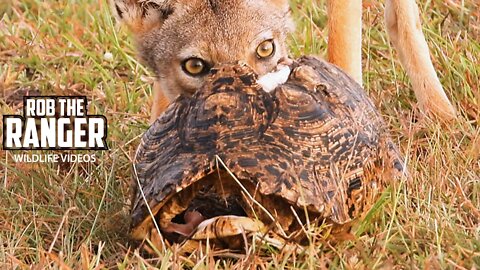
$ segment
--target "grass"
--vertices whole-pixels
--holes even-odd
[[[15,1],[1,0],[0,5],[0,88],[1,114],[20,114],[19,98],[25,93],[51,95],[86,95],[90,101],[89,113],[106,115],[109,123],[109,151],[97,152],[97,163],[15,164],[11,157],[15,152],[0,151],[0,268],[27,268],[33,264],[40,268],[77,269],[119,268],[124,269],[157,267],[163,269],[185,266],[193,269],[230,268],[296,268],[317,269],[322,267],[356,269],[403,268],[448,269],[478,269],[480,265],[480,82],[480,8],[476,0],[427,1],[420,6],[424,28],[435,66],[447,93],[458,109],[459,119],[447,126],[415,117],[415,100],[407,78],[387,40],[383,25],[382,3],[364,1],[364,80],[366,89],[391,126],[392,133],[408,160],[412,179],[402,193],[398,183],[387,190],[366,219],[355,228],[356,239],[331,246],[325,242],[312,245],[302,254],[273,253],[269,255],[253,252],[234,260],[213,260],[211,254],[195,254],[187,258],[170,251],[155,259],[142,258],[137,251],[127,247],[128,213],[132,158],[140,137],[148,126],[148,116],[151,103],[151,74],[135,60],[133,47],[126,31],[117,31],[104,0]],[[298,28],[291,38],[291,49],[294,56],[313,53],[324,55],[326,46],[325,5],[324,1],[296,0],[292,4]],[[112,53],[113,59],[104,58],[105,53]]]

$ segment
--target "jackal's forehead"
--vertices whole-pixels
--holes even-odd
[[[258,1],[246,0],[194,0],[184,2],[175,6],[174,10],[161,26],[145,34],[143,38],[139,40],[139,46],[140,52],[147,61],[152,60],[156,63],[166,61],[181,61],[181,59],[195,56],[214,62],[220,62],[233,61],[245,58],[245,54],[253,49],[262,41],[268,39],[278,39],[283,41],[285,35],[290,29],[290,23],[287,9],[274,5],[272,1],[262,0]]]

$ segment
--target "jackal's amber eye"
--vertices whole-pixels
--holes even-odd
[[[257,56],[260,59],[269,57],[273,55],[275,51],[275,48],[274,41],[270,39],[271,40],[266,40],[259,44],[259,45],[256,50]]]
[[[182,63],[182,67],[185,73],[186,72],[188,75],[193,76],[199,76],[203,75],[207,73],[209,69],[208,64],[203,60],[199,58],[194,57],[186,60]]]

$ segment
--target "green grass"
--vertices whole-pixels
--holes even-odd
[[[303,254],[272,253],[268,255],[252,252],[235,261],[225,260],[214,261],[210,255],[195,254],[187,258],[170,251],[156,259],[145,259],[127,245],[128,211],[131,174],[131,161],[140,137],[147,127],[151,100],[151,74],[135,60],[135,53],[127,32],[117,30],[105,2],[90,0],[81,1],[65,0],[52,1],[32,0],[19,1],[1,0],[0,11],[4,15],[0,21],[0,103],[2,114],[20,113],[21,108],[11,94],[22,95],[27,92],[54,95],[84,95],[91,99],[89,113],[106,115],[109,123],[108,138],[110,150],[97,153],[97,164],[14,164],[11,155],[16,152],[0,152],[0,268],[24,268],[31,264],[44,268],[72,268],[76,269],[117,268],[123,269],[159,267],[165,269],[186,265],[192,269],[228,268],[243,269],[247,267],[317,269],[322,267],[364,269],[385,268],[478,269],[480,265],[480,82],[480,8],[475,0],[427,1],[421,7],[423,23],[435,66],[447,93],[459,111],[459,120],[447,126],[415,117],[415,100],[408,81],[384,32],[382,3],[363,1],[369,8],[364,11],[364,86],[391,126],[393,136],[407,158],[412,179],[402,190],[399,183],[388,189],[364,221],[355,227],[356,239],[331,246],[325,243],[312,244]],[[295,0],[292,6],[298,26],[291,39],[291,49],[295,56],[314,53],[324,55],[326,47],[325,5],[323,1]],[[114,55],[110,61],[103,58],[107,51]]]

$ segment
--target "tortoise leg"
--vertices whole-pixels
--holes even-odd
[[[180,224],[172,222],[164,228],[163,229],[165,232],[170,233],[177,233],[184,236],[188,236],[192,234],[197,227],[205,218],[197,211],[187,211],[184,216],[184,218],[186,223],[184,224]]]
[[[187,211],[184,216],[184,220],[185,220],[187,224],[191,224],[195,227],[197,227],[201,222],[205,220],[205,218],[200,212],[196,211]]]
[[[176,197],[174,198],[173,198],[166,204],[162,207],[162,211],[164,208],[165,210],[160,213],[159,216],[159,224],[161,229],[163,230],[167,230],[167,228],[172,224],[171,220],[173,219],[179,214],[186,210],[187,206],[183,204],[181,200],[177,197]]]
[[[172,225],[172,221],[175,217],[183,212],[188,209],[188,207],[195,196],[199,192],[199,187],[196,183],[181,192],[174,195],[161,209],[159,213],[159,219],[160,227],[162,230],[166,230]],[[195,215],[193,214],[189,215],[185,217],[194,219]],[[191,210],[186,212],[192,212]]]
[[[191,224],[180,224],[172,222],[169,225],[164,228],[162,228],[163,231],[167,233],[176,233],[184,236],[188,236],[194,231],[195,227]]]

